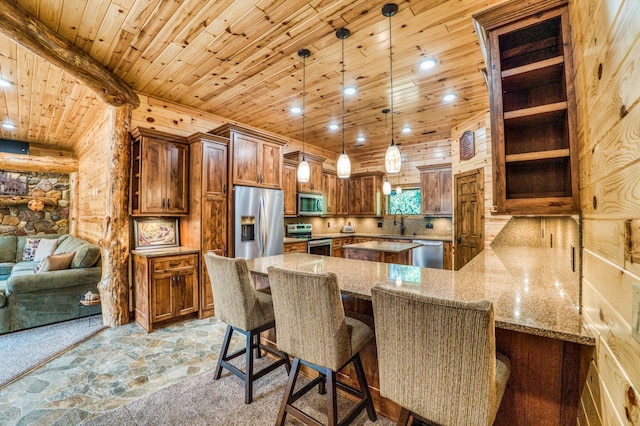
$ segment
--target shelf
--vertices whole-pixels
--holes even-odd
[[[517,110],[506,112],[504,114],[504,120],[514,120],[526,117],[536,116],[559,111],[563,111],[567,109],[567,102],[563,101],[545,105]]]
[[[553,66],[564,64],[564,56],[558,56],[553,58],[525,65],[507,70],[502,72],[502,78],[505,79],[515,76],[534,72],[539,70],[552,69]],[[503,84],[504,87],[504,81]]]
[[[570,153],[569,148],[565,149],[560,149],[554,150],[533,152],[516,154],[506,155],[505,160],[506,163],[514,162],[529,161],[549,159],[569,157]]]

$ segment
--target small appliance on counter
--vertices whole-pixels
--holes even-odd
[[[343,226],[340,232],[343,233],[355,233],[355,229],[354,226],[348,225],[344,225],[346,226]]]

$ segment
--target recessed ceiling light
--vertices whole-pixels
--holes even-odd
[[[290,108],[290,112],[294,114],[298,114],[302,112],[302,110],[301,108],[297,106],[294,106]]]
[[[424,70],[428,70],[434,68],[437,63],[436,59],[432,57],[431,58],[427,58],[420,61],[419,64],[420,69]]]
[[[10,81],[0,78],[0,87],[10,87],[13,83]]]
[[[409,133],[412,131],[412,128],[408,126],[406,126],[402,128],[402,133],[408,134]]]
[[[359,135],[356,139],[357,142],[361,143],[365,142],[366,138],[362,135]]]
[[[457,95],[453,93],[449,93],[449,94],[444,95],[442,99],[446,102],[450,102],[456,99],[457,97]]]
[[[16,129],[16,127],[15,125],[11,123],[6,122],[1,124],[3,128],[11,130]]]
[[[354,87],[350,87],[345,87],[344,92],[345,95],[352,95],[356,93],[357,91],[358,90]]]
[[[329,129],[335,131],[336,129],[337,131],[339,127],[338,124],[337,124],[334,123],[329,125]]]

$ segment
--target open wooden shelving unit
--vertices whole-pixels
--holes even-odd
[[[579,214],[578,159],[576,129],[576,112],[569,22],[566,1],[544,1],[540,6],[541,10],[527,10],[519,14],[514,1],[474,16],[485,32],[488,43],[491,95],[492,139],[494,170],[494,198],[496,213],[517,214]]]

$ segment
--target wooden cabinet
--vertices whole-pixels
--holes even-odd
[[[343,257],[343,253],[342,249],[343,245],[350,244],[352,243],[353,239],[352,237],[342,237],[340,238],[333,238],[332,241],[332,256],[335,257]]]
[[[305,241],[301,241],[299,242],[289,242],[284,244],[284,253],[307,253],[307,242]]]
[[[232,124],[226,124],[211,131],[212,134],[228,138],[230,142],[230,157],[231,181],[233,185],[240,185],[278,189],[282,189],[283,161],[283,145],[287,142],[283,139],[260,130]]]
[[[345,216],[349,214],[349,179],[345,178],[337,178],[336,185],[336,214]]]
[[[349,215],[372,216],[381,216],[384,212],[384,198],[382,194],[382,178],[384,174],[381,172],[371,172],[371,173],[352,175],[349,181]]]
[[[579,170],[576,111],[570,30],[567,2],[550,0],[527,8],[519,7],[520,3],[513,1],[474,16],[487,35],[490,55],[491,111],[492,142],[494,166],[494,200],[497,213],[518,214],[579,213]]]
[[[135,321],[148,332],[152,331],[162,325],[197,315],[199,303],[198,280],[198,253],[185,254],[149,255],[132,252],[132,259],[135,296]]]
[[[421,210],[421,214],[428,215],[445,216],[449,216],[453,214],[452,195],[452,170],[450,166],[443,167],[439,166],[419,166],[420,176]]]
[[[444,241],[443,244],[444,251],[443,254],[443,269],[448,270],[452,270],[453,268],[453,249],[452,242]]]
[[[285,158],[283,162],[283,187],[282,187],[284,194],[284,216],[293,217],[297,216],[297,191],[296,187],[297,173],[297,162]]]
[[[228,247],[230,239],[228,195],[229,191],[228,178],[228,141],[222,137],[201,133],[197,133],[189,137],[190,147],[190,167],[191,171],[189,215],[181,219],[181,230],[182,244],[191,247],[199,249],[201,254],[199,265],[199,317],[208,317],[214,314],[214,298],[205,264],[202,256],[209,250],[221,256],[228,256]]]
[[[337,183],[338,179],[336,173],[332,171],[323,171],[322,175],[323,183],[323,188],[325,211],[325,215],[336,215],[338,210],[337,203]]]
[[[297,182],[297,191],[307,193],[323,193],[323,176],[322,165],[325,160],[325,158],[305,152],[304,157],[309,165],[310,171],[310,176],[309,181],[304,183],[300,182]],[[284,158],[289,160],[296,161],[296,164],[302,161],[303,156],[301,151],[295,151],[284,154]]]
[[[130,214],[135,215],[180,215],[188,213],[188,165],[188,148],[186,138],[176,136],[153,130],[140,128],[134,128],[131,132],[131,149]]]

